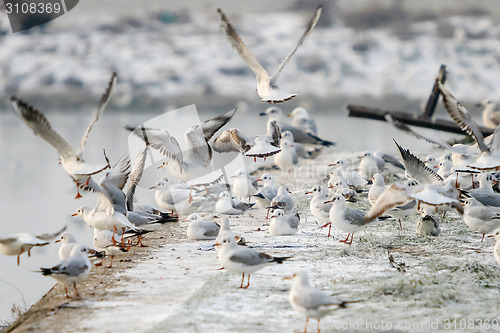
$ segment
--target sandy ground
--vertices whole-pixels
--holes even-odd
[[[357,154],[322,154],[315,162],[302,161],[294,181],[283,179],[287,176],[273,170],[280,182],[289,182],[301,220],[300,230],[297,235],[276,237],[270,235],[264,209],[252,209],[242,216],[229,218],[233,231],[244,236],[255,248],[273,255],[294,257],[282,265],[269,266],[252,276],[250,289],[237,289],[241,276],[219,269],[215,251],[205,251],[212,241],[188,241],[185,234],[186,224],[168,224],[146,238],[147,248],[133,248],[130,253],[116,259],[114,269],[94,268],[90,276],[80,287],[81,299],[66,300],[62,287],[55,287],[7,330],[7,332],[114,332],[118,331],[151,332],[290,332],[303,330],[304,319],[292,310],[288,302],[289,282],[282,278],[302,269],[308,270],[313,284],[344,300],[360,300],[348,308],[331,314],[322,320],[322,332],[339,331],[429,332],[436,331],[498,332],[500,328],[498,321],[500,288],[500,270],[492,255],[493,241],[480,242],[481,236],[468,229],[457,212],[449,212],[442,224],[442,234],[437,237],[417,237],[414,222],[417,216],[414,211],[391,212],[395,219],[370,225],[355,236],[351,246],[338,242],[346,235],[333,229],[333,237],[329,238],[309,211],[309,199],[303,193],[313,185],[322,183],[327,164],[342,155],[353,159]],[[365,210],[369,206],[365,192],[354,206]],[[389,252],[397,263],[404,263],[405,273],[389,265]],[[311,323],[309,327],[314,332],[317,323]],[[400,217],[402,221],[402,229],[397,222]]]

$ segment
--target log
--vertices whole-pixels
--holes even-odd
[[[349,117],[356,117],[363,118],[386,121],[384,117],[386,113],[390,113],[396,119],[406,124],[421,127],[444,131],[459,134],[466,134],[462,130],[454,121],[441,119],[427,116],[423,114],[415,114],[399,111],[392,111],[369,107],[349,104],[347,107]],[[482,126],[478,126],[484,137],[493,134],[494,130]]]

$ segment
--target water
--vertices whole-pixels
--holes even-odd
[[[0,113],[0,175],[2,226],[0,237],[6,237],[18,232],[44,233],[57,231],[66,224],[69,231],[75,234],[79,242],[92,245],[92,230],[79,219],[70,216],[82,205],[94,206],[96,201],[94,195],[86,194],[83,199],[75,200],[75,185],[58,164],[58,155],[54,148],[33,134],[10,109]],[[50,267],[58,263],[57,245],[49,245],[44,247],[33,249],[29,259],[25,253],[21,257],[21,265],[17,267],[15,257],[0,255],[0,321],[10,319],[10,310],[13,304],[23,307],[28,307],[39,299],[54,283],[53,279],[31,272],[42,267]],[[349,151],[379,150],[398,155],[392,140],[394,136],[403,146],[419,151],[432,147],[391,128],[387,123],[349,118],[343,110],[336,113],[320,113],[316,115],[320,137],[338,142],[336,150]],[[91,133],[84,156],[86,160],[95,163],[100,163],[104,161],[102,150],[104,147],[113,164],[127,151],[127,133],[122,127],[127,124],[135,126],[161,113],[129,112],[108,112],[103,115]],[[53,127],[76,148],[91,116],[85,111],[80,112],[48,112],[47,117]],[[237,113],[233,121],[225,128],[238,127],[247,135],[254,135],[266,132],[258,113],[264,110],[264,106],[259,110],[250,110],[245,113]],[[155,205],[153,193],[144,189],[138,189],[139,200]],[[419,131],[446,138],[446,135],[418,129]],[[206,119],[212,115],[201,115],[202,119]]]

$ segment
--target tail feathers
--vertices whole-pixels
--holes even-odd
[[[281,264],[286,260],[291,258],[293,257],[272,257],[274,258],[270,261],[273,262],[277,262],[275,263]]]
[[[257,197],[262,199],[266,199],[265,198],[262,194],[263,193],[258,193],[252,196]]]
[[[153,231],[150,230],[142,229],[135,230],[129,229],[124,233],[128,235],[125,237],[132,237],[146,234]]]
[[[52,272],[51,268],[40,268],[42,275],[47,276],[52,274]]]
[[[377,218],[380,220],[384,220],[391,219],[394,217],[390,216],[381,216]]]
[[[172,222],[178,222],[178,218],[176,217],[168,216],[170,217],[165,217],[161,216],[163,217],[155,221],[151,222],[151,224],[158,223],[162,224]]]

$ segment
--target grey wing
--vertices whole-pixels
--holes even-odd
[[[218,224],[214,223],[212,227],[208,229],[205,230],[204,235],[204,236],[211,237],[217,237],[219,233],[220,229],[220,227]]]
[[[442,96],[445,108],[450,116],[461,128],[464,131],[475,139],[481,151],[486,152],[490,150],[485,143],[482,133],[479,129],[477,124],[471,117],[469,113],[457,99],[446,89],[441,81],[438,81],[438,86]]]
[[[468,193],[471,196],[481,203],[486,206],[489,206],[500,207],[500,194],[492,193],[484,194],[486,193],[476,193],[473,191]]]
[[[11,237],[7,238],[0,238],[0,243],[6,245],[8,245],[17,241],[17,238],[15,237]]]
[[[393,117],[393,115],[389,113],[386,113],[385,116],[386,121],[391,124],[398,129],[410,134],[416,137],[416,138],[424,140],[428,142],[439,146],[439,147],[447,149],[452,150],[452,147],[445,142],[422,135],[416,132],[410,128],[410,127]]]
[[[277,147],[280,147],[281,133],[280,127],[277,122],[278,121],[273,120],[268,122],[268,128],[267,135],[273,140],[272,144]]]
[[[143,173],[146,159],[148,146],[146,144],[140,151],[137,156],[134,162],[130,175],[130,180],[129,185],[126,196],[127,203],[126,201],[128,211],[133,211],[134,197],[136,188],[140,181]]]
[[[281,63],[278,69],[278,70],[271,79],[271,84],[275,83],[279,76],[282,70],[291,57],[292,57],[299,47],[301,46],[308,35],[316,25],[320,17],[322,9],[322,5],[319,5],[315,11],[310,21],[309,22],[305,32],[303,34],[299,40],[297,45],[296,46],[287,56]]]
[[[236,107],[235,109],[234,109],[223,114],[205,121],[201,124],[202,126],[203,134],[207,142],[211,139],[216,132],[230,121],[234,115],[237,109]]]
[[[56,238],[61,234],[67,229],[67,226],[64,226],[62,229],[54,233],[50,234],[45,234],[34,236],[37,238],[44,241],[50,241]]]
[[[331,145],[335,145],[335,143],[327,140],[322,139],[310,132],[303,131],[302,129],[287,124],[281,123],[281,131],[285,131],[287,130],[291,132],[294,138],[294,141],[305,144],[313,144],[329,146]]]
[[[352,224],[357,225],[363,225],[367,223],[365,219],[365,213],[362,211],[355,209],[354,209],[347,207],[345,213],[345,219],[351,222]]]
[[[300,219],[300,217],[298,213],[294,215],[291,215],[289,219],[289,224],[293,229],[297,229],[299,225]]]
[[[126,204],[126,197],[124,192],[119,188],[106,176],[100,179],[99,185],[104,195],[112,205],[114,210],[125,214],[127,213]],[[99,201],[103,206],[105,210],[109,211],[109,207],[107,207],[108,203],[99,195]]]
[[[146,142],[146,144],[157,150],[162,154],[169,160],[177,164],[180,170],[183,160],[183,156],[182,151],[178,142],[174,137],[164,130],[148,128],[140,127],[135,128],[125,127]]]
[[[259,252],[249,249],[242,249],[232,255],[229,259],[234,262],[241,263],[245,265],[252,266],[260,265],[272,260],[272,256]]]
[[[99,104],[97,109],[95,110],[93,119],[92,119],[81,140],[78,152],[77,153],[78,156],[81,156],[85,148],[85,145],[89,135],[92,128],[99,119],[100,116],[106,107],[110,99],[113,88],[116,84],[117,78],[117,74],[114,72],[112,75],[107,88],[102,96]]]
[[[426,184],[431,183],[435,185],[440,185],[443,181],[442,177],[425,165],[425,163],[419,159],[408,150],[401,147],[394,139],[394,141],[397,146],[402,158],[405,169],[409,176],[415,180],[419,183]]]
[[[55,273],[59,274],[63,274],[71,276],[77,276],[83,273],[89,268],[87,263],[84,261],[79,261],[72,260],[70,259],[74,259],[70,257],[57,266],[53,267],[51,270]]]
[[[124,187],[130,174],[130,159],[128,155],[125,155],[116,163],[106,175],[106,176],[115,186],[121,190],[123,190]]]
[[[492,135],[490,146],[490,149],[492,152],[496,152],[500,151],[500,126],[497,126],[497,127]]]
[[[231,44],[233,48],[247,64],[257,77],[258,81],[269,81],[269,76],[267,72],[248,49],[236,31],[229,22],[227,18],[221,9],[217,9],[220,25],[226,37]]]
[[[20,116],[27,126],[33,130],[35,134],[39,136],[53,146],[64,159],[77,155],[76,154],[72,147],[56,132],[52,129],[50,124],[43,114],[32,106],[12,95],[11,100],[12,106],[16,113]]]
[[[205,139],[202,132],[200,125],[195,125],[189,129],[186,133],[186,143],[185,162],[192,162],[194,161],[198,164],[208,167],[212,159],[212,150]]]

